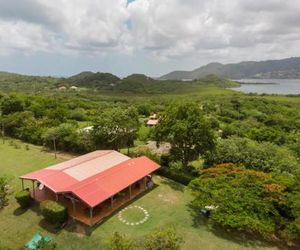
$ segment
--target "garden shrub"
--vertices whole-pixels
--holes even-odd
[[[8,189],[7,187],[8,183],[6,178],[4,177],[0,177],[0,209],[7,205],[8,203],[8,198],[7,200],[8,193]]]
[[[172,160],[170,155],[168,154],[162,154],[160,158],[160,164],[163,166],[168,167],[171,161]]]
[[[26,190],[23,190],[16,193],[15,198],[19,204],[21,208],[28,208],[30,206],[31,200],[30,192]]]
[[[159,229],[152,232],[146,235],[143,240],[143,248],[141,249],[150,250],[162,250],[160,249],[169,250],[180,250],[182,246],[179,246],[183,243],[183,239],[177,235],[174,229],[170,228],[166,229]]]
[[[41,212],[44,217],[46,220],[47,221],[52,224],[63,224],[67,219],[67,208],[57,202],[49,200],[44,200],[46,201],[41,202],[40,206]]]
[[[154,161],[158,163],[160,163],[160,156],[152,152],[151,151],[151,150],[147,148],[148,149],[139,149],[131,150],[128,155],[130,157],[135,158],[133,157],[138,157],[145,156]]]
[[[134,240],[133,240],[125,235],[120,234],[117,232],[115,232],[109,239],[109,243],[107,247],[108,250],[131,250],[136,249]]]
[[[155,172],[160,175],[168,178],[180,183],[184,185],[188,185],[189,184],[191,180],[195,179],[198,176],[195,176],[189,173],[184,172],[180,170],[172,170],[170,168],[162,167]]]
[[[43,237],[42,240],[39,241],[37,245],[37,249],[42,250],[53,250],[57,249],[57,244],[53,242],[50,242],[46,241]]]

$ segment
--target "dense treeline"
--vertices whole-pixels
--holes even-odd
[[[67,100],[62,96],[49,96],[44,98],[36,96],[30,96],[14,94],[12,95],[0,95],[2,117],[1,115],[1,122],[5,135],[20,139],[27,142],[46,146],[52,149],[55,147],[60,150],[75,152],[80,153],[87,152],[99,148],[112,148],[117,150],[123,147],[127,147],[132,146],[139,126],[138,113],[136,108],[123,105],[115,101],[94,103],[95,102],[75,98],[71,100]],[[86,131],[85,127],[92,127],[92,129]],[[52,143],[55,141],[56,146]]]
[[[181,101],[174,102],[167,99],[161,98],[161,100],[148,98],[141,102],[140,99],[132,97],[126,98],[111,97],[103,98],[101,96],[85,94],[83,93],[70,95],[62,93],[50,93],[37,96],[30,94],[0,94],[1,112],[6,134],[13,137],[37,144],[43,144],[44,140],[43,135],[48,128],[63,126],[62,130],[68,130],[78,135],[82,127],[95,125],[100,122],[101,116],[115,108],[119,109],[116,116],[120,116],[123,110],[134,107],[136,116],[147,116],[152,112],[158,112],[162,113],[170,104],[172,106]],[[247,138],[260,143],[267,142],[288,148],[299,157],[299,153],[300,137],[299,133],[300,123],[300,111],[290,105],[272,101],[268,101],[262,98],[254,97],[251,98],[234,97],[230,98],[212,99],[197,102],[202,113],[218,136],[224,139],[234,136],[243,138]],[[137,131],[136,124],[133,130]],[[81,136],[86,138],[86,134]]]
[[[14,90],[27,92],[39,90],[43,89],[47,90],[54,87],[59,85],[60,84],[62,80],[61,78],[51,77],[31,76],[27,75],[23,75],[5,72],[0,72],[0,89],[4,91],[10,91]]]
[[[147,95],[151,94],[192,93],[204,87],[211,86],[225,88],[239,86],[239,83],[221,78],[213,75],[210,75],[202,79],[187,82],[183,81],[163,81],[151,78],[145,75],[139,74],[133,74],[122,79],[110,73],[103,73],[99,72],[95,73],[91,72],[82,72],[76,75],[67,78],[59,77],[47,77],[31,76],[0,72],[0,90],[7,91],[20,91],[29,93],[33,92],[40,93],[56,92],[60,91],[75,92],[79,91],[88,92],[99,92],[107,94],[122,94],[126,93]]]

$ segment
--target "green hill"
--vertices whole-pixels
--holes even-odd
[[[90,76],[94,75],[94,73],[90,71],[84,71],[80,73],[72,76],[68,78],[71,81],[80,81],[86,78],[86,77],[90,77]]]
[[[71,77],[67,79],[67,80],[70,85],[74,85],[82,87],[90,88],[103,89],[109,89],[120,81],[120,78],[110,73],[103,73],[99,72],[95,73],[87,71],[85,71]]]
[[[110,73],[103,73],[99,72],[95,73],[89,71],[85,71],[68,78],[48,77],[22,75],[18,74],[4,72],[0,72],[0,90],[9,91],[24,91],[28,92],[33,91],[47,91],[54,90],[56,91],[59,86],[67,86],[65,87],[75,86],[89,90],[93,90],[110,93],[123,93],[146,94],[184,93],[198,91],[200,87],[206,86],[223,87],[232,87],[238,85],[236,83],[214,75],[208,75],[204,78],[193,81],[163,80],[157,80],[142,74],[132,74],[122,79]]]
[[[0,89],[5,90],[10,90],[12,91],[17,90],[22,91],[39,90],[47,88],[54,88],[61,83],[64,82],[64,78],[37,76],[23,75],[14,73],[6,72],[0,72]]]

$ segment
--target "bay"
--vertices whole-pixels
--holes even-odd
[[[292,94],[296,95],[300,94],[300,79],[242,79],[238,80],[234,80],[243,83],[240,87],[232,88],[231,89],[238,91],[245,92],[243,93],[271,94],[277,94],[288,95]]]

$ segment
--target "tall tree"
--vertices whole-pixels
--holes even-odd
[[[188,103],[167,109],[160,119],[159,123],[155,130],[155,137],[158,143],[165,141],[171,143],[172,148],[170,152],[182,162],[183,167],[187,167],[189,162],[190,161],[195,159],[200,155],[213,150],[215,146],[215,136],[210,127],[210,125],[202,115],[200,107],[195,104],[190,104]]]
[[[57,141],[59,137],[59,128],[57,127],[51,127],[53,128],[49,128],[43,135],[43,138],[46,143],[51,142],[53,146],[54,154],[56,160],[57,156]]]
[[[235,166],[234,164],[223,164],[202,171],[200,177],[192,181],[189,185],[193,193],[194,197],[192,204],[196,213],[200,213],[200,210],[206,207],[210,207],[211,211],[209,222],[213,225],[219,225],[228,228],[244,231],[250,233],[258,233],[267,238],[277,233],[295,220],[290,214],[292,209],[288,203],[288,191],[293,183],[293,178],[288,176],[277,176],[278,181],[269,174],[254,170],[250,170]]]
[[[118,150],[123,147],[129,148],[133,143],[133,142],[136,137],[139,126],[138,114],[136,109],[134,108],[123,109],[119,108],[115,108],[113,109],[105,110],[95,119],[92,133],[95,143],[98,148],[109,148],[113,149]]]
[[[241,164],[250,169],[262,170],[263,172],[294,173],[298,169],[299,164],[292,151],[288,150],[287,148],[278,146],[274,144],[267,142],[260,143],[246,138],[232,137],[228,139],[219,140],[216,145],[214,152],[206,155],[206,165],[209,166],[216,164],[226,163],[229,162],[237,164]]]
[[[18,96],[12,95],[10,96],[6,96],[2,99],[1,104],[1,108],[3,116],[4,115],[10,114],[16,112],[20,112],[24,110],[24,102]]]
[[[68,123],[63,123],[59,125],[60,126],[50,128],[44,133],[43,138],[46,146],[53,148],[56,153],[57,148],[58,149],[66,151],[71,151],[76,152],[80,151],[79,148],[85,148],[85,145],[79,145],[79,140],[80,134],[77,129],[76,125]]]

